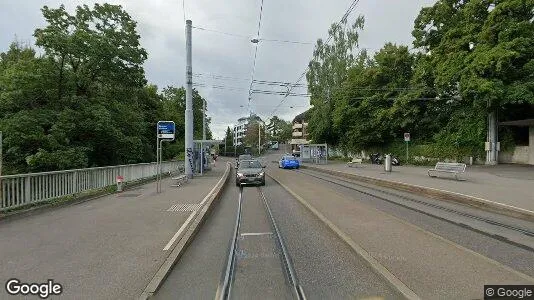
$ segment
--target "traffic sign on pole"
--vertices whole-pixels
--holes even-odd
[[[410,137],[411,139],[410,133],[404,133],[404,140],[406,143],[406,163],[408,163],[409,159],[409,150],[408,145],[410,141]]]
[[[172,121],[158,121],[157,128],[157,134],[159,139],[167,139],[174,140],[175,138],[175,123]]]

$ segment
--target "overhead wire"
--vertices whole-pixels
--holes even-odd
[[[248,106],[249,112],[251,112],[250,107],[251,97],[252,93],[251,92],[255,73],[258,48],[258,43],[256,43],[255,46],[253,64],[251,76],[251,80],[249,88]],[[261,0],[260,10],[259,17],[257,35],[256,35],[259,39],[261,28],[261,24],[264,0]]]
[[[248,39],[251,37],[239,34],[226,32],[217,30],[209,29],[202,27],[196,26],[192,26],[192,28],[199,30],[210,32],[218,33],[221,34],[231,36]]]
[[[184,24],[186,24],[186,19],[185,4],[185,0],[182,1],[183,12],[183,16]]]
[[[346,11],[341,19],[337,24],[338,25],[346,21],[348,17],[352,12],[356,6],[359,2],[359,0],[353,0],[353,1],[349,7]],[[304,71],[303,71],[295,82],[295,84],[299,83],[303,78],[306,74],[309,68],[309,64]],[[268,118],[272,117],[277,110],[285,100],[288,97],[284,97],[271,113],[270,117]],[[328,40],[327,38],[326,44],[328,44],[333,36],[329,35]],[[294,85],[291,85],[288,90],[288,94],[292,90]]]

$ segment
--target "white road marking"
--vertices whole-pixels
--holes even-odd
[[[259,233],[241,233],[241,236],[253,236],[268,235],[272,235],[272,232],[261,232]]]
[[[166,251],[170,249],[170,248],[185,229],[189,227],[189,224],[197,213],[204,205],[212,195],[216,188],[220,185],[223,180],[224,176],[222,176],[217,183],[210,191],[205,197],[199,205],[199,209],[192,212],[185,222],[184,223],[167,244],[163,250],[164,251]]]
[[[180,228],[174,235],[171,239],[163,249],[163,251],[166,251],[170,249],[170,248],[183,231],[187,228],[189,224],[195,215],[195,211],[194,213],[193,211],[184,223]]]

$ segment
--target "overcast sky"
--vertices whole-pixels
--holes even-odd
[[[192,20],[194,26],[246,36],[251,38],[235,37],[193,28],[193,73],[227,76],[236,79],[215,79],[209,76],[194,76],[194,82],[209,85],[197,88],[208,101],[208,114],[212,119],[212,130],[216,138],[223,138],[226,127],[233,124],[241,116],[248,115],[248,91],[251,78],[255,45],[249,41],[257,34],[261,0],[185,0],[185,17]],[[107,0],[108,3],[121,4],[137,22],[142,46],[147,49],[149,56],[145,66],[148,81],[162,88],[169,85],[182,86],[185,82],[185,48],[184,13],[182,0]],[[264,0],[260,38],[309,42],[315,42],[317,38],[326,38],[330,24],[339,20],[353,0]],[[413,21],[422,7],[432,5],[436,0],[361,0],[351,15],[351,20],[361,13],[365,18],[365,28],[360,37],[360,47],[378,49],[386,42],[411,45]],[[15,38],[22,42],[34,43],[33,30],[45,25],[40,9],[44,5],[57,8],[62,2],[72,14],[76,5],[94,3],[103,1],[13,0],[0,0],[0,51],[4,52]],[[294,82],[305,69],[312,55],[313,44],[293,44],[261,41],[258,48],[254,78],[258,80]],[[250,109],[264,118],[271,115],[284,96],[262,95],[253,94]],[[309,108],[309,98],[289,96],[274,114],[288,120]],[[273,90],[277,87],[255,84],[254,89]],[[214,85],[233,87],[237,89],[214,89]]]

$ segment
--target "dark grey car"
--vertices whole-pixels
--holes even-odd
[[[262,164],[257,160],[241,160],[236,173],[236,186],[240,186],[243,184],[258,184],[264,186],[265,184],[265,173]]]
[[[237,159],[236,160],[236,166],[239,167],[240,161],[245,160],[251,160],[253,159],[251,155],[249,154],[242,154],[244,155],[239,155]]]

